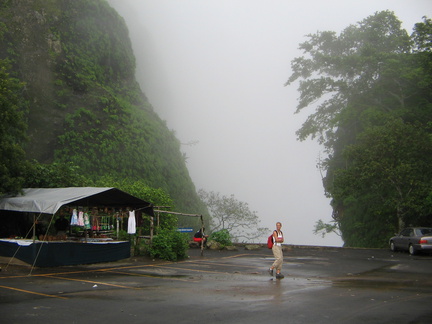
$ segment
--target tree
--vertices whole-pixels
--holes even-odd
[[[335,173],[332,191],[334,199],[338,201],[343,200],[346,207],[350,204],[346,199],[350,197],[356,202],[367,197],[363,204],[373,208],[374,212],[368,211],[375,217],[380,216],[382,223],[379,227],[385,230],[390,235],[396,231],[400,231],[406,224],[417,224],[423,216],[427,216],[431,209],[425,201],[432,190],[432,171],[430,167],[432,163],[432,136],[421,127],[405,123],[398,119],[381,126],[371,127],[360,135],[357,143],[345,148],[344,153],[346,160],[346,167],[338,169]]]
[[[327,150],[331,152],[338,127],[342,121],[341,116],[350,104],[363,97],[366,92],[374,88],[378,81],[383,69],[390,71],[396,66],[405,66],[398,61],[404,57],[400,54],[408,54],[410,50],[410,39],[406,31],[401,28],[401,23],[390,11],[382,11],[354,25],[349,26],[338,36],[333,32],[327,31],[307,36],[310,40],[299,45],[306,56],[295,58],[291,63],[293,72],[286,83],[287,86],[300,79],[299,86],[300,97],[296,112],[300,112],[304,108],[312,105],[316,102],[320,101],[315,113],[310,115],[297,133],[299,139],[303,140],[310,136],[313,138],[318,137],[318,141],[326,146]],[[389,87],[388,91],[398,89],[398,87]],[[375,98],[375,104],[379,103],[379,98]],[[383,109],[392,109],[388,105]],[[385,63],[390,65],[384,67]]]
[[[325,224],[322,220],[318,220],[315,225],[314,230],[314,234],[321,234],[323,238],[325,235],[330,233],[334,233],[339,236],[341,236],[340,230],[336,221],[333,220],[331,223],[332,224],[326,223]]]
[[[210,191],[210,192],[200,189],[197,194],[206,205],[209,210],[211,218],[211,230],[214,232],[222,230],[228,230],[233,240],[237,242],[256,239],[263,236],[265,233],[269,232],[269,228],[258,228],[260,222],[259,218],[255,211],[251,211],[248,204],[240,201],[235,198],[234,195],[226,196],[222,196],[218,193]]]
[[[27,165],[23,148],[26,138],[26,132],[27,126],[25,118],[26,109],[26,103],[22,97],[23,85],[18,79],[12,77],[8,71],[10,67],[6,60],[0,60],[0,194],[9,193],[17,193],[21,190],[24,179],[22,175]]]
[[[318,222],[315,228],[316,233],[324,230],[339,229],[347,246],[380,246],[386,243],[377,239],[392,233],[405,223],[425,222],[431,214],[430,204],[432,175],[426,166],[430,165],[432,121],[432,89],[431,20],[424,18],[424,22],[416,24],[413,35],[409,36],[392,12],[384,11],[375,14],[354,25],[348,27],[339,35],[333,32],[321,32],[308,36],[310,40],[299,45],[306,55],[292,60],[293,72],[285,85],[299,81],[300,97],[297,112],[318,102],[314,113],[309,116],[297,134],[300,141],[309,137],[316,138],[324,145],[328,158],[322,161],[321,168],[325,170],[324,186],[327,194],[332,200],[334,222],[330,225]]]
[[[416,47],[416,52],[428,53],[428,55],[431,55],[432,49],[432,20],[427,18],[428,17],[423,17],[423,22],[415,24],[414,28],[414,32],[412,36],[414,42]]]

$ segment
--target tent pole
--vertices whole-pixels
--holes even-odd
[[[33,214],[33,243],[35,243],[36,237],[36,218],[34,212]]]
[[[119,238],[119,216],[117,213],[116,220],[116,237],[118,241]]]

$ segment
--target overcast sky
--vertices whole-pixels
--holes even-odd
[[[422,16],[432,17],[432,0],[341,0],[337,1],[291,0],[109,0],[110,4],[124,17],[129,29],[137,62],[137,78],[154,109],[175,133],[182,144],[182,150],[188,156],[187,165],[192,179],[196,187],[226,195],[234,194],[237,199],[247,203],[260,217],[262,226],[273,229],[277,221],[282,221],[286,244],[342,246],[341,238],[333,234],[324,238],[313,234],[314,223],[320,219],[327,222],[331,220],[331,208],[323,190],[320,173],[316,166],[323,148],[311,140],[298,142],[295,134],[311,111],[294,114],[299,94],[295,86],[283,87],[291,73],[290,61],[301,54],[297,46],[306,40],[305,35],[326,30],[339,32],[378,11],[393,10],[410,34],[415,23],[422,21]],[[195,146],[186,144],[196,142]]]

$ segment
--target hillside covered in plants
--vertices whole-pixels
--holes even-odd
[[[154,111],[135,79],[135,60],[125,22],[105,0],[25,0],[15,1],[5,0],[0,3],[0,36],[1,108],[4,113],[0,121],[2,140],[2,156],[8,156],[8,161],[1,161],[2,193],[17,191],[22,186],[48,186],[63,183],[44,184],[43,173],[47,169],[67,167],[67,171],[75,174],[62,184],[71,185],[71,179],[80,179],[76,185],[87,184],[115,186],[122,183],[131,188],[138,183],[167,193],[172,200],[174,209],[182,212],[206,214],[206,208],[199,198],[188,172],[178,139]]]

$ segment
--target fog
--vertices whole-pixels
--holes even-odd
[[[330,30],[338,32],[381,10],[393,10],[410,34],[415,23],[421,21],[423,16],[431,16],[432,0],[299,1],[291,0],[109,0],[110,4],[126,19],[137,60],[137,79],[155,110],[182,143],[182,151],[187,155],[187,167],[197,189],[218,192],[223,195],[233,195],[240,201],[247,202],[251,210],[257,212],[263,227],[274,228],[277,221],[282,221],[286,244],[340,246],[344,243],[336,234],[330,234],[324,238],[313,234],[314,224],[320,219],[329,222],[331,218],[330,200],[325,197],[320,173],[316,166],[318,160],[323,157],[322,147],[312,140],[298,141],[295,134],[312,110],[306,110],[299,114],[294,114],[299,94],[296,86],[283,87],[291,73],[290,64],[292,59],[302,54],[297,46],[306,40],[305,35],[319,31]]]

